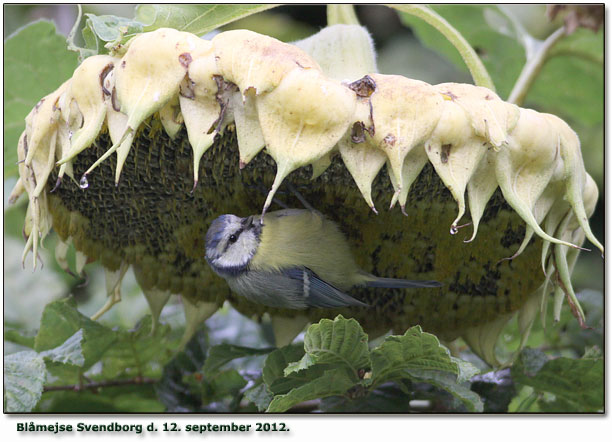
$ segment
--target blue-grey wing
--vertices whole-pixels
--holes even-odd
[[[369,307],[368,305],[355,299],[324,281],[308,268],[296,267],[274,271],[250,270],[234,278],[225,278],[232,290],[253,302],[273,307],[293,309],[318,308],[334,308],[352,306]]]
[[[290,268],[282,271],[285,275],[302,287],[301,291],[305,302],[308,307],[325,308],[332,308],[352,306],[369,307],[369,305],[357,300],[351,296],[341,291],[318,277],[314,272],[307,268]]]

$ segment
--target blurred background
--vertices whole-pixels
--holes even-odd
[[[20,259],[24,244],[22,232],[26,204],[23,199],[15,206],[7,208],[8,195],[16,181],[15,175],[5,174],[4,180],[4,294],[5,328],[34,332],[38,326],[43,308],[50,301],[71,294],[75,296],[84,315],[93,314],[105,301],[104,274],[95,262],[86,266],[90,281],[85,287],[58,268],[53,255],[55,240],[53,234],[48,237],[41,253],[45,266],[33,276],[29,268],[22,269]],[[577,63],[571,56],[577,45],[588,43],[591,34],[584,34],[585,41],[562,46],[559,53],[543,70],[523,106],[557,114],[579,133],[587,170],[594,178],[600,190],[600,198],[590,223],[597,238],[604,239],[603,156],[603,46],[594,48],[591,64]],[[542,40],[562,24],[561,18],[551,22],[546,18],[544,5],[458,5],[435,8],[468,38],[487,66],[502,98],[507,97],[525,61],[524,41]],[[409,18],[402,19],[394,10],[381,6],[357,5],[356,11],[360,21],[372,34],[378,54],[379,72],[399,74],[434,84],[444,82],[471,82],[471,77],[461,62],[428,27]],[[224,29],[246,28],[273,36],[284,41],[294,41],[311,35],[326,25],[326,6],[297,5],[280,7],[233,23]],[[601,330],[603,318],[603,260],[597,252],[582,252],[574,273],[575,287],[587,313],[587,323]],[[52,19],[60,33],[68,35],[77,17],[76,5],[4,5],[4,40],[24,25],[39,19]],[[256,345],[260,342],[271,342],[271,331],[239,316],[229,309],[223,309],[208,324],[215,341],[231,340],[235,344]],[[564,320],[550,331],[542,331],[538,323],[531,339],[534,346],[554,341],[557,346],[584,350],[585,343],[601,345],[601,331],[594,337],[585,333],[571,317],[568,307],[564,307]],[[123,283],[123,301],[102,317],[102,322],[126,328],[132,327],[149,310],[130,270]],[[83,13],[108,14],[133,18],[135,5],[108,5],[86,4]],[[176,298],[163,311],[162,319],[180,330],[183,324],[181,308]],[[509,332],[505,337],[508,346],[517,345],[516,336]],[[5,354],[15,352],[20,346],[8,343],[4,348]],[[223,325],[232,323],[231,329]]]

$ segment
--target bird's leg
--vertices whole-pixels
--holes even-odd
[[[306,209],[311,211],[315,211],[315,210],[301,194],[290,181],[286,181],[287,186],[288,188]]]
[[[289,207],[284,203],[277,198],[275,196],[272,200],[272,201],[284,209],[289,209]],[[268,190],[260,183],[258,183],[257,186],[258,191],[264,195],[264,196],[268,194]]]

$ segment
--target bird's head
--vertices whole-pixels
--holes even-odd
[[[205,241],[206,253],[206,260],[214,271],[221,276],[236,275],[244,271],[255,254],[259,245],[262,227],[259,222],[254,222],[253,216],[242,218],[229,214],[219,216],[213,221],[207,232]]]

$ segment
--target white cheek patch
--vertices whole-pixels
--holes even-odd
[[[246,265],[250,260],[250,256],[246,256],[240,253],[231,246],[223,255],[215,260],[215,264],[222,269],[227,268],[240,267]]]

